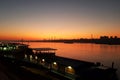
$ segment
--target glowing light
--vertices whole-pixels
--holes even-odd
[[[70,66],[68,66],[68,69],[72,69],[72,67]]]
[[[43,63],[45,60],[46,59],[42,59]]]
[[[55,65],[58,63],[54,62],[52,63]]]
[[[5,48],[4,46],[3,50],[7,50],[6,46]]]
[[[31,60],[33,58],[31,54],[30,57]]]
[[[25,58],[27,58],[27,55],[25,53]]]
[[[35,55],[35,59],[38,59],[37,55],[36,57]]]

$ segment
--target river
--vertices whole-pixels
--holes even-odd
[[[119,80],[120,78],[120,45],[110,45],[98,44],[82,43],[75,43],[71,44],[61,43],[41,42],[30,42],[29,44],[30,46],[28,47],[35,48],[53,48],[57,49],[56,54],[58,56],[60,56],[74,59],[87,61],[94,62],[100,62],[104,65],[107,66],[111,66],[112,64],[113,61],[115,63],[114,67],[118,69],[117,73],[119,74],[118,78],[119,76]]]

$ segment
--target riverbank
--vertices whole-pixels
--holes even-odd
[[[114,45],[120,45],[120,38],[119,38],[116,36],[112,37],[114,36],[107,37],[109,36],[100,36],[100,38],[89,38],[91,39],[86,38],[74,39],[52,39],[38,40],[11,40],[14,42],[19,42],[23,43],[24,42],[29,42],[27,43],[32,42],[53,42],[66,43],[70,44],[75,43],[90,43],[101,44]],[[8,39],[8,41],[9,41],[9,40]],[[2,41],[1,40],[1,42],[2,42]]]
[[[57,74],[57,79],[60,79],[61,77],[77,80],[81,79],[82,80],[90,80],[88,79],[97,80],[95,79],[100,80],[116,80],[116,78],[114,78],[116,70],[114,67],[106,67],[106,68],[99,63],[93,63],[85,61],[78,60],[66,58],[64,57],[59,57],[55,55],[55,51],[52,51],[57,49],[47,48],[33,48],[29,49],[27,45],[19,44],[8,44],[5,46],[1,46],[1,57],[0,59],[7,63],[8,64],[12,65],[13,70],[20,72],[20,73],[25,71],[26,73],[26,69],[28,71],[28,75],[30,74],[31,76],[34,75],[37,77],[39,75],[40,75],[48,79],[55,80]],[[31,75],[31,73],[35,73],[33,74]],[[43,70],[42,72],[40,71]],[[63,80],[62,78],[61,80]],[[18,71],[19,70],[21,71]],[[52,74],[54,75],[51,75]],[[50,76],[52,77],[49,77]]]
[[[40,65],[34,64],[35,63],[25,62],[23,63],[22,61],[18,61],[14,59],[8,58],[6,58],[0,57],[0,80],[71,80],[67,78],[66,78],[63,76],[61,76],[52,72],[48,69]]]
[[[16,59],[6,58],[0,58],[0,61],[1,61],[0,64],[1,69],[2,73],[0,76],[2,76],[1,78],[5,79],[6,80],[74,80],[72,79],[66,78],[65,73],[64,74],[62,73],[58,73],[60,72],[52,69],[45,68],[44,66],[29,62],[24,62],[20,60],[20,61]],[[80,70],[77,69],[81,76],[77,79],[73,79],[76,80],[80,80],[78,79],[85,80],[90,80],[88,79],[97,80],[95,79],[100,80],[118,80],[116,76],[116,73],[112,70],[114,69],[97,69],[99,68],[94,69],[94,68],[92,69],[86,68],[84,64],[84,67],[83,64],[84,62],[81,63],[80,61],[81,65]],[[57,57],[59,60],[61,64],[61,59],[63,63],[65,59],[66,60],[67,60],[64,64],[68,65],[70,63],[71,65],[70,61],[68,64],[68,60],[72,61],[72,63],[73,63],[74,60],[60,57]],[[74,64],[72,65],[78,65],[80,64]],[[77,63],[79,63],[79,61],[77,61]],[[65,66],[60,66],[63,67]],[[76,59],[75,61],[76,63]],[[88,65],[88,62],[87,63]]]

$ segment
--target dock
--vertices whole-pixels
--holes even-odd
[[[16,66],[15,65],[21,69],[24,69],[24,71],[28,71],[33,74],[45,77],[48,77],[45,79],[58,80],[90,80],[88,79],[95,80],[117,80],[117,78],[115,78],[115,74],[117,69],[116,69],[112,67],[101,68],[101,67],[105,67],[100,64],[101,63],[97,63],[86,61],[72,59],[58,56],[55,55],[57,49],[51,48],[29,48],[28,45],[22,44],[16,44],[8,43],[6,44],[0,44],[0,57],[1,61],[6,62],[4,63],[10,64],[14,66]],[[47,74],[49,75],[44,75]]]

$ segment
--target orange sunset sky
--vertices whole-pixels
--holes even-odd
[[[111,36],[116,36],[120,37],[120,0],[1,0],[0,3],[0,40],[17,40],[21,39],[30,40],[49,39],[51,38],[58,39],[71,39],[76,38],[74,39],[83,38],[91,38],[91,33],[93,36],[93,38],[100,38],[98,37],[102,35]]]

